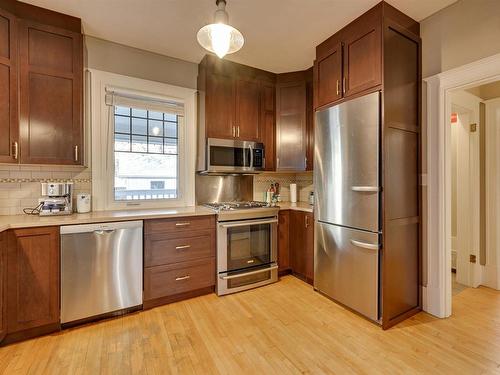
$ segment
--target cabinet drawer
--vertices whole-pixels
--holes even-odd
[[[196,237],[178,238],[172,238],[171,236],[163,234],[151,234],[146,237],[145,246],[145,267],[155,266],[195,260],[214,256],[214,236],[210,235],[210,231],[204,231],[205,234],[199,233]]]
[[[170,265],[151,267],[145,269],[144,278],[144,299],[148,300],[170,296],[212,286],[215,284],[215,258],[209,258],[209,259],[183,263],[174,265]]]
[[[201,230],[213,228],[215,227],[215,216],[194,216],[192,217],[181,217],[170,219],[160,219],[144,220],[144,231],[146,234],[153,233],[178,232],[178,233],[196,230]]]

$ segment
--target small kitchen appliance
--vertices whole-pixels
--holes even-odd
[[[39,216],[62,215],[70,215],[73,211],[73,206],[72,202],[73,196],[73,182],[60,183],[48,182],[46,183],[41,183],[41,198],[39,198]]]
[[[76,200],[77,206],[77,212],[80,213],[87,213],[91,211],[91,195],[87,193],[79,193]]]

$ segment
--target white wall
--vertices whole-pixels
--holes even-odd
[[[197,76],[198,68],[197,64],[135,48],[100,39],[89,36],[85,36],[85,66],[94,69],[152,81],[160,82],[182,87],[197,89]]]
[[[423,77],[427,77],[480,59],[500,52],[500,4],[500,0],[459,0],[459,1],[421,21]]]
[[[486,244],[487,248],[486,267],[487,271],[484,280],[484,284],[496,289],[500,289],[500,220],[500,199],[498,199],[500,191],[500,98],[491,100],[485,102],[486,106],[486,189],[487,201],[486,205],[487,223],[487,237]]]

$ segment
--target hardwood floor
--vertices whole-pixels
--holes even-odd
[[[453,297],[454,317],[442,320],[421,313],[386,332],[340,307],[312,290],[309,285],[291,276],[286,276],[278,283],[262,288],[220,298],[212,294],[115,319],[69,330],[56,334],[5,347],[0,349],[0,372],[7,374],[284,374],[338,374],[361,373],[377,374],[420,373],[478,374],[500,373],[500,292],[485,288],[467,289]]]

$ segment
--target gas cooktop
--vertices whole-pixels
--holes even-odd
[[[270,207],[266,202],[252,201],[243,201],[241,202],[226,202],[210,203],[204,204],[204,206],[212,209],[218,211],[229,211],[246,209],[265,208]]]

